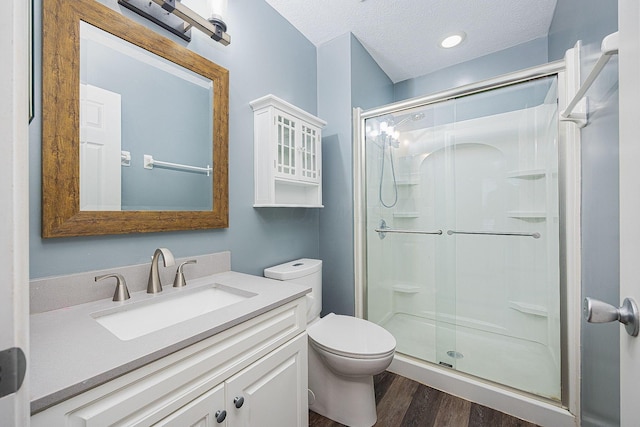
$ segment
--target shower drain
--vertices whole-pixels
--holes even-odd
[[[452,358],[455,359],[461,359],[465,356],[461,353],[456,351],[450,350],[452,351],[447,351],[447,355]]]

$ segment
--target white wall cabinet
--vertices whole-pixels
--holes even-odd
[[[250,102],[254,112],[254,159],[255,207],[322,207],[322,165],[321,130],[326,122],[272,95],[268,95]]]
[[[306,304],[302,298],[261,315],[65,401],[31,417],[31,427],[148,426],[179,427],[250,426],[270,427],[308,426]]]

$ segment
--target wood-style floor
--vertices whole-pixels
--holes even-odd
[[[465,400],[434,389],[401,376],[389,372],[385,372],[374,377],[374,384],[378,419],[375,427],[536,427],[536,425],[483,406]],[[339,427],[344,426],[310,411],[309,416],[309,427]]]

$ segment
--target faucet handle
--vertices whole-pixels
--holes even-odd
[[[112,274],[107,274],[95,277],[95,281],[97,282],[104,279],[112,277],[116,278],[116,287],[115,292],[113,297],[113,301],[123,301],[129,299],[130,295],[126,283],[125,278],[121,274],[115,273],[110,273]]]
[[[196,264],[198,260],[192,259],[194,260],[189,260],[184,262],[180,264],[176,272],[176,275],[174,280],[173,287],[182,287],[186,286],[186,280],[183,273],[183,269],[184,265],[189,264]]]

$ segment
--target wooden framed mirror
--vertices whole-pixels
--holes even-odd
[[[42,203],[42,238],[221,228],[228,227],[228,71],[182,46],[127,18],[94,0],[43,0],[43,58]],[[99,51],[86,45],[86,27],[100,38],[127,45],[128,57],[145,56],[145,63],[158,63],[163,71],[175,65],[177,69],[166,73],[183,76],[192,83],[210,88],[210,95],[201,96],[206,106],[193,109],[203,114],[184,113],[185,103],[176,98],[183,90],[176,90],[173,83],[161,84],[146,71],[137,72],[128,66],[114,67],[105,74],[123,73],[116,81],[139,87],[157,84],[147,92],[122,94],[121,125],[123,145],[145,138],[146,148],[135,146],[127,151],[118,146],[110,151],[117,156],[115,168],[112,153],[106,161],[80,149],[86,138],[81,138],[81,94],[88,67],[80,58]],[[159,151],[171,148],[179,156],[185,152],[203,164],[191,169],[162,165],[158,168],[149,165],[148,160],[154,147]],[[88,183],[95,179],[123,190],[109,203],[97,206],[93,200],[101,187],[91,187]],[[196,144],[190,134],[192,128],[204,126],[205,152],[190,153]],[[126,165],[142,171],[144,150],[144,172],[136,172],[136,181],[123,171]],[[164,195],[166,201],[154,205],[145,195]],[[147,106],[130,107],[126,99],[147,100]],[[157,164],[186,163],[172,158],[157,158]],[[102,63],[90,68],[98,70],[114,60],[101,58]],[[180,201],[186,194],[192,196],[197,206]],[[131,203],[123,188],[140,197]],[[137,116],[143,111],[151,118],[147,124]],[[137,130],[125,133],[128,123],[135,123]],[[110,176],[96,165],[109,164]],[[206,195],[196,192],[195,186],[205,188]],[[170,142],[158,140],[165,135],[172,135]],[[95,117],[103,119],[101,113],[96,109]],[[155,98],[168,102],[159,105]],[[142,79],[131,84],[134,77]],[[131,153],[129,161],[124,154]]]

